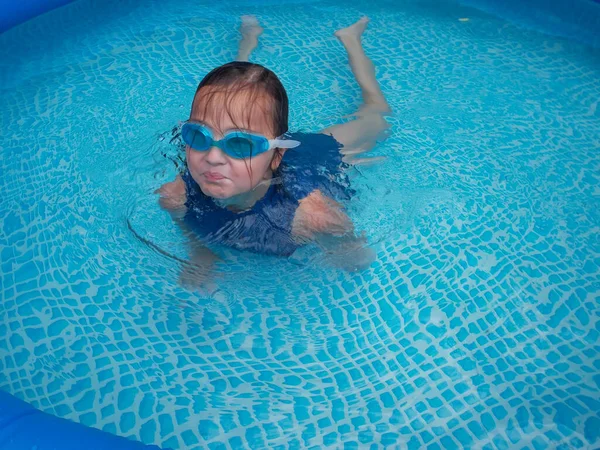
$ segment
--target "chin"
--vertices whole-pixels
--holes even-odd
[[[201,190],[205,195],[215,199],[223,200],[231,197],[232,195],[230,193],[218,186],[210,185],[200,185]]]

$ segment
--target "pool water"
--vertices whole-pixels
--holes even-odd
[[[50,413],[118,434],[170,448],[381,448],[597,448],[600,444],[600,57],[598,48],[524,28],[455,2],[373,0],[359,7],[336,0],[279,2],[179,0],[156,2],[80,0],[0,35],[0,105],[2,128],[0,163],[0,237],[2,297],[0,303],[0,387]],[[153,191],[176,174],[177,149],[169,143],[170,130],[186,117],[197,82],[212,68],[236,57],[240,15],[255,13],[266,30],[251,60],[273,68],[289,91],[292,130],[318,130],[342,120],[360,105],[360,95],[334,31],[367,14],[372,20],[362,40],[393,111],[391,136],[370,153],[386,161],[351,171],[357,196],[346,208],[377,253],[377,261],[365,272],[349,273],[329,267],[316,249],[305,248],[288,260],[230,252],[212,280],[199,290],[182,287],[180,258],[186,258],[184,242],[168,215],[159,209]]]

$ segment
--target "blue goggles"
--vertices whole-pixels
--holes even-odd
[[[195,151],[206,151],[215,146],[221,149],[224,153],[233,158],[240,159],[249,158],[268,151],[274,148],[283,148],[287,149],[299,146],[300,142],[294,140],[278,139],[269,140],[264,136],[240,130],[234,130],[226,133],[221,140],[214,140],[212,130],[204,124],[193,122],[185,122],[181,129],[181,135],[185,144]]]

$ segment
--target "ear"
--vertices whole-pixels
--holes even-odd
[[[276,148],[274,154],[273,158],[271,162],[271,170],[274,171],[278,168],[281,163],[284,154],[286,150],[287,149]]]

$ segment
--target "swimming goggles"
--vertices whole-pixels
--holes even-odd
[[[274,148],[283,148],[287,149],[294,148],[300,145],[300,142],[293,140],[281,139],[281,138],[270,140],[261,135],[239,130],[230,131],[225,134],[221,140],[214,140],[212,130],[204,124],[193,122],[185,122],[182,126],[181,131],[181,135],[184,142],[192,149],[196,151],[206,151],[215,146],[221,149],[224,153],[233,158],[240,159],[249,158],[268,151]]]

